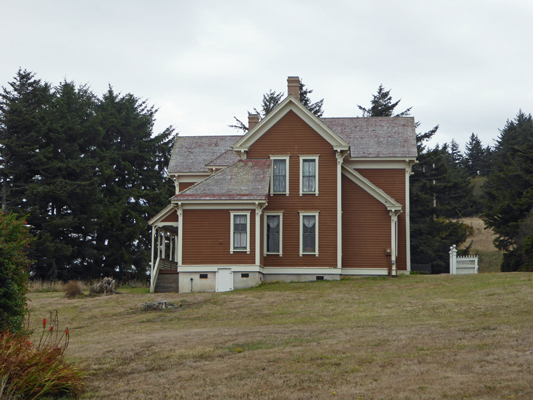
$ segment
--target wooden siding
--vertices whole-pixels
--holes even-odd
[[[343,236],[343,252],[342,264],[343,268],[388,268],[390,259],[386,255],[386,249],[390,248],[391,223],[389,213],[385,206],[348,178],[343,175],[342,180]]]
[[[180,182],[179,184],[179,188],[180,192],[184,191],[186,189],[195,184],[195,182]]]
[[[397,268],[399,270],[407,270],[406,253],[406,216],[405,193],[405,169],[357,169],[358,172],[400,203],[403,207],[398,219],[398,245]]]
[[[172,213],[165,217],[161,222],[173,222],[177,223],[178,221],[178,216],[176,210],[173,210]]]
[[[268,159],[272,155],[290,155],[289,166],[289,196],[282,194],[270,196],[264,212],[273,211],[283,211],[283,256],[275,255],[267,255],[264,259],[264,267],[337,267],[337,193],[336,178],[337,168],[335,152],[330,144],[293,112],[290,111],[265,133],[251,146],[247,156],[248,159]],[[299,211],[319,211],[319,242],[318,246],[319,256],[311,255],[299,256],[299,250],[300,222]],[[318,166],[318,196],[311,194],[299,196],[300,162],[300,155],[319,155]],[[261,249],[264,250],[264,243],[261,243]]]
[[[230,231],[231,233],[230,211],[242,211],[247,213],[249,210],[189,210],[185,209],[183,212],[183,232],[182,263],[186,265],[223,264],[255,264],[255,209],[250,210],[250,253],[242,252],[235,252],[230,255]]]

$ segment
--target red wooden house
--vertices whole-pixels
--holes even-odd
[[[355,275],[395,275],[410,272],[409,223],[409,176],[417,155],[414,118],[408,117],[339,118],[318,118],[299,103],[299,78],[288,77],[288,97],[261,121],[255,114],[249,117],[249,132],[241,136],[215,136],[177,137],[168,171],[176,185],[176,193],[170,200],[170,204],[149,221],[152,228],[152,291],[223,291],[254,286],[264,281],[284,281],[333,280]]]

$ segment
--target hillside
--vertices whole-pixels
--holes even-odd
[[[32,321],[38,338],[41,318],[48,315],[49,310],[58,309],[61,324],[70,328],[71,340],[67,355],[70,360],[87,368],[91,374],[85,399],[332,399],[484,399],[533,399],[533,313],[533,275],[524,273],[466,275],[414,276],[395,278],[363,278],[333,282],[270,284],[253,289],[222,293],[169,294],[149,295],[145,289],[123,290],[119,295],[67,300],[61,292],[31,293]],[[181,305],[175,310],[143,312],[138,308],[142,302],[164,300]]]

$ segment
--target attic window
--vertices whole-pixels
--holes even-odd
[[[208,279],[208,274],[200,274],[200,279]]]
[[[249,273],[241,273],[241,278],[249,278]]]

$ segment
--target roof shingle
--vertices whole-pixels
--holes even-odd
[[[172,200],[266,200],[268,196],[270,184],[270,176],[272,161],[261,159],[251,159],[249,160],[241,160],[204,180],[188,188],[182,192],[174,196]]]
[[[171,158],[168,169],[168,173],[180,173],[207,172],[206,165],[227,151],[232,149],[233,144],[243,136],[233,135],[231,136],[189,136],[177,137],[172,152]]]
[[[368,118],[321,118],[321,121],[350,145],[350,156],[354,158],[381,157],[385,158],[392,157],[416,157],[417,155],[415,124],[413,117],[370,117]]]

